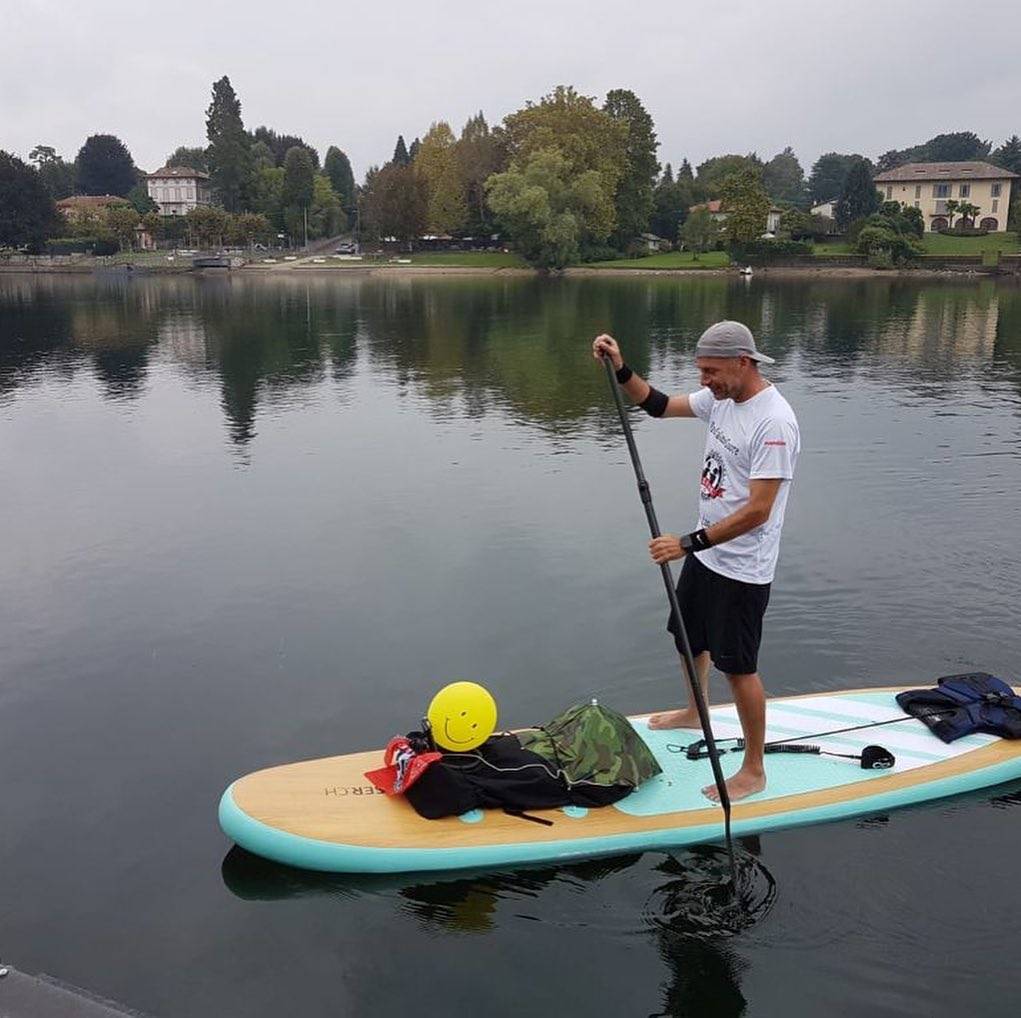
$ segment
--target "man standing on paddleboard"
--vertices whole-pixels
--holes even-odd
[[[759,364],[775,362],[758,351],[751,331],[741,323],[723,320],[703,332],[694,353],[703,388],[691,394],[664,395],[627,367],[615,339],[602,334],[592,342],[595,359],[610,356],[619,383],[628,397],[653,417],[698,417],[708,425],[700,489],[699,528],[686,535],[664,534],[648,543],[656,565],[683,558],[676,594],[695,660],[698,679],[707,701],[710,662],[728,677],[746,745],[742,768],[726,782],[731,800],[738,800],[764,790],[765,696],[757,665],[762,626],[776,564],[786,504],[800,446],[799,428],[793,409],[773,384],[760,374]],[[699,728],[699,718],[692,702],[686,708],[650,717],[650,728]],[[708,798],[719,799],[715,785],[703,789]],[[673,617],[667,625],[681,648]]]

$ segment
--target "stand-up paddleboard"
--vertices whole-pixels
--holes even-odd
[[[548,827],[492,809],[439,820],[423,820],[403,797],[380,794],[363,776],[382,764],[381,750],[289,764],[255,772],[235,781],[222,796],[218,812],[222,830],[238,845],[261,856],[297,867],[334,872],[408,872],[549,862],[717,841],[724,837],[722,810],[700,793],[713,779],[708,759],[691,759],[678,749],[701,738],[698,730],[650,730],[645,716],[629,719],[656,756],[663,772],[613,806],[589,810],[573,807],[532,812],[552,822]],[[818,732],[904,717],[895,700],[900,687],[835,692],[770,700],[767,709],[767,742],[804,738],[832,753],[859,754],[866,745],[879,742],[897,758],[890,770],[863,770],[851,760],[815,755],[767,755],[768,787],[764,792],[733,804],[733,835],[738,836],[862,815],[983,788],[1021,777],[1021,742],[976,733],[945,745],[915,717],[878,728],[817,737]],[[742,734],[733,704],[711,708],[713,731],[721,741]],[[728,777],[740,766],[741,754],[729,752],[720,760]]]

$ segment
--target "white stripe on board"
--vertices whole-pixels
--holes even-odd
[[[845,727],[877,721],[884,721],[899,717],[900,708],[895,704],[888,708],[880,705],[868,704],[852,698],[830,697],[811,699],[794,703],[777,702],[767,707],[767,711],[771,710],[818,719],[820,727]],[[929,731],[919,719],[884,726],[884,732],[907,735],[950,751],[950,755],[957,755],[961,752],[982,747],[993,741],[998,737],[979,733],[967,736],[950,744],[945,744]]]
[[[925,735],[889,738],[884,734],[879,741],[899,757],[908,756],[914,761],[913,766],[920,766],[958,755],[967,749],[944,745],[934,736]],[[819,726],[810,727],[805,724],[805,718],[783,716],[779,710],[767,708],[767,723],[766,742],[804,738],[815,733]],[[841,735],[829,735],[813,739],[813,743],[817,743],[824,748],[831,748],[835,751],[858,750],[874,741],[863,733],[848,733]],[[735,719],[720,718],[720,737],[724,723],[728,726],[728,734],[732,731],[740,732],[740,727]],[[714,732],[717,727],[717,715],[713,718]]]

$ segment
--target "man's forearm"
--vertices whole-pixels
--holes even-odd
[[[622,389],[630,401],[636,404],[641,404],[648,396],[652,386],[636,373],[633,371],[628,381],[621,386]]]
[[[734,513],[705,529],[708,537],[712,545],[718,545],[734,539],[762,525],[769,520],[770,511],[754,506],[750,503],[746,503]]]

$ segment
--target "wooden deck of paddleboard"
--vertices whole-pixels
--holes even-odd
[[[234,783],[228,792],[237,808],[248,818],[276,832],[328,844],[372,849],[429,850],[460,849],[469,846],[554,845],[558,842],[578,842],[717,825],[721,818],[720,808],[704,799],[704,806],[639,816],[616,808],[592,809],[577,817],[569,817],[561,810],[533,811],[553,822],[551,826],[538,825],[494,810],[485,811],[485,823],[467,823],[460,817],[429,821],[419,817],[403,797],[380,794],[365,778],[363,773],[381,766],[381,752],[377,750],[277,766],[247,775]],[[1018,763],[1007,777],[1021,776],[1021,743],[994,738],[978,748],[900,772],[862,774],[853,764],[846,765],[847,783],[814,790],[734,803],[732,816],[736,828],[780,815],[798,814],[857,800],[880,800],[888,793],[918,788],[908,799],[919,801],[933,797],[925,788],[973,772],[1004,773],[1001,764]],[[905,686],[877,689],[840,691],[831,695],[845,698],[860,694],[894,694]],[[770,701],[773,706],[826,695],[816,693]],[[699,735],[688,731],[677,737],[686,743]],[[882,742],[881,729],[867,734]],[[815,726],[824,730],[841,726],[823,723]],[[934,748],[943,745],[932,736]]]

